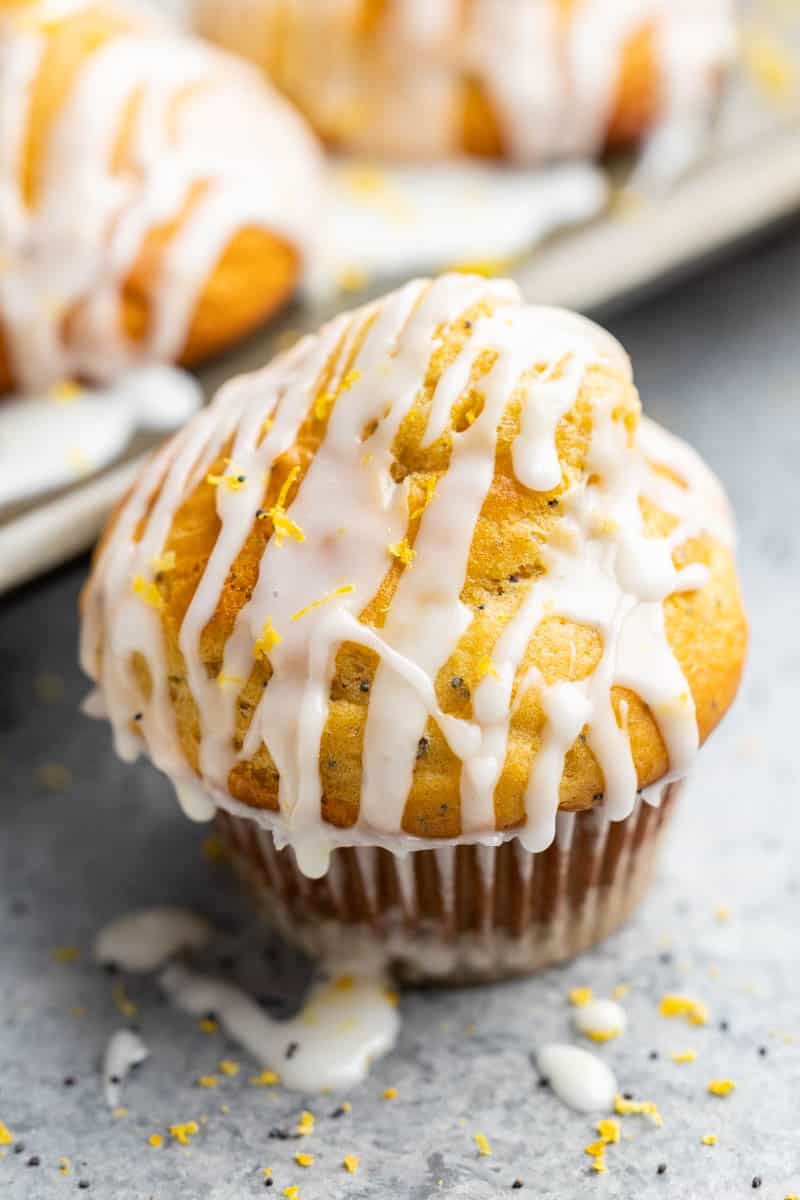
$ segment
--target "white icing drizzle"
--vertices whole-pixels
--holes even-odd
[[[150,1054],[148,1048],[138,1035],[130,1030],[124,1029],[116,1032],[109,1041],[103,1058],[102,1069],[104,1096],[107,1104],[112,1110],[118,1107],[120,1103],[122,1085],[132,1069],[146,1060]]]
[[[358,46],[339,59],[324,31],[344,41],[353,26],[353,0],[330,0],[322,15],[293,0],[196,0],[198,25],[207,35],[262,63],[273,32],[291,30],[292,62],[279,62],[276,75],[321,123],[337,129],[339,112],[345,144],[374,153],[384,151],[427,157],[451,153],[460,146],[460,101],[465,77],[478,80],[498,120],[506,153],[518,162],[536,162],[549,157],[596,153],[604,146],[626,48],[637,34],[653,26],[661,127],[670,128],[705,117],[714,94],[718,72],[734,57],[735,41],[732,0],[578,0],[566,18],[556,0],[472,0],[468,6],[449,0],[400,0],[390,5],[384,25],[360,62]],[[299,56],[306,70],[301,74],[294,62]]]
[[[592,999],[586,1004],[575,1009],[573,1019],[576,1029],[583,1034],[590,1037],[595,1036],[598,1041],[622,1034],[627,1026],[627,1017],[623,1008],[613,1000],[603,999]]]
[[[491,651],[492,666],[474,690],[472,720],[445,715],[436,702],[435,680],[474,617],[461,598],[474,531],[493,479],[498,424],[513,393],[521,395],[522,425],[512,448],[514,471],[522,485],[549,492],[563,483],[555,444],[556,427],[577,401],[590,368],[603,364],[625,380],[630,368],[618,344],[590,322],[562,311],[524,306],[514,285],[455,275],[410,284],[364,310],[340,318],[261,372],[233,383],[150,463],[123,510],[88,587],[82,646],[83,668],[101,684],[120,753],[131,757],[141,744],[129,729],[134,712],[152,760],[172,777],[190,808],[207,817],[216,803],[254,816],[226,791],[230,769],[266,744],[279,772],[280,816],[257,814],[293,845],[303,871],[323,874],[331,844],[377,841],[398,846],[420,738],[431,716],[461,763],[462,838],[497,844],[493,795],[504,766],[513,712],[527,691],[536,690],[548,721],[527,782],[524,826],[513,831],[532,853],[553,841],[564,757],[582,729],[603,773],[605,817],[620,821],[634,810],[638,786],[623,710],[619,724],[610,700],[613,686],[629,687],[650,707],[669,754],[668,780],[685,776],[697,751],[698,734],[692,695],[666,637],[662,604],[671,594],[704,586],[706,567],[675,568],[672,553],[707,524],[722,531],[729,521],[719,487],[698,458],[645,422],[634,445],[616,411],[621,388],[591,388],[592,430],[584,473],[560,493],[557,532],[541,550],[547,573],[533,581]],[[177,507],[199,482],[232,436],[230,473],[246,478],[241,488],[216,487],[219,534],[179,633],[200,727],[199,779],[184,760],[169,696],[159,613],[131,588],[134,578],[151,579]],[[475,363],[485,351],[495,358],[479,382],[483,407],[463,432],[450,431],[451,459],[421,517],[413,563],[403,571],[382,629],[367,627],[357,617],[375,595],[391,563],[388,547],[405,537],[409,487],[392,476],[392,442],[401,422],[414,405],[442,329],[480,301],[491,311],[472,320],[460,354],[443,370],[430,405],[423,442],[427,446],[449,430],[451,409],[474,379]],[[326,390],[344,389],[288,510],[305,540],[270,538],[261,558],[258,580],[225,646],[221,680],[209,678],[200,656],[200,638],[258,510],[275,457],[290,446],[320,387],[324,365],[333,366]],[[361,808],[355,828],[335,831],[322,820],[319,756],[337,650],[347,641],[375,650],[380,659],[371,690],[363,746]],[[595,629],[603,641],[600,662],[587,678],[546,683],[536,670],[521,670],[527,649],[544,616],[558,616]],[[282,639],[268,650],[272,670],[238,755],[233,742],[238,695],[253,666],[254,647],[268,620]],[[645,537],[640,497],[652,496],[677,518],[669,537]],[[135,651],[147,662],[153,689],[146,701],[130,666]],[[139,541],[131,537],[161,479],[164,483]],[[683,485],[651,469],[649,458],[672,469]],[[267,418],[274,422],[259,446],[258,438]],[[326,602],[293,619],[322,596]]]
[[[94,958],[101,963],[109,963],[131,972],[149,972],[159,968],[180,951],[186,949],[202,949],[209,941],[213,932],[210,923],[204,918],[186,909],[174,906],[161,906],[127,913],[113,920],[98,933],[94,946]]]
[[[612,1107],[618,1090],[615,1076],[609,1066],[595,1054],[576,1046],[554,1043],[540,1048],[536,1054],[536,1064],[540,1073],[548,1082],[552,1091],[563,1103],[580,1112],[592,1112],[608,1110]]]
[[[301,1012],[289,1021],[273,1021],[247,994],[232,985],[173,964],[161,976],[161,986],[175,1005],[184,1012],[199,1016],[213,1011],[227,1033],[264,1066],[275,1071],[288,1089],[304,1092],[349,1089],[364,1080],[372,1062],[391,1051],[398,1036],[399,1020],[395,997],[381,978],[346,976],[315,986]]]
[[[237,231],[254,226],[271,231],[306,252],[315,216],[319,169],[317,150],[299,118],[249,67],[206,45],[132,19],[130,32],[114,36],[86,59],[46,138],[35,207],[29,207],[22,191],[24,144],[34,83],[46,54],[47,36],[31,19],[0,22],[0,321],[18,385],[31,391],[72,375],[107,381],[142,363],[174,360],[180,355],[203,287]],[[168,243],[150,301],[150,328],[142,342],[128,340],[120,324],[122,288],[151,230],[185,212],[179,232]],[[114,151],[125,128],[131,163],[123,169],[114,169]],[[68,335],[63,319],[72,313]]]

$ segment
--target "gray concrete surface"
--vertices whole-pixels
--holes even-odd
[[[0,842],[0,1116],[16,1137],[0,1164],[0,1197],[42,1200],[66,1196],[88,1183],[87,1195],[118,1200],[237,1200],[265,1193],[262,1166],[272,1167],[275,1197],[295,1183],[303,1200],[451,1197],[466,1200],[509,1195],[515,1178],[524,1182],[520,1197],[703,1200],[756,1194],[774,1200],[800,1190],[800,829],[796,743],[800,647],[797,640],[800,479],[800,232],[796,231],[611,323],[631,351],[648,411],[696,444],[725,479],[740,518],[743,572],[753,628],[751,660],[739,704],[703,755],[655,889],[641,914],[619,935],[580,961],[518,984],[467,991],[410,993],[402,998],[403,1030],[398,1047],[350,1097],[351,1113],[333,1118],[338,1099],[251,1088],[246,1057],[167,1008],[149,980],[123,980],[152,1056],[125,1088],[126,1115],[114,1120],[104,1108],[98,1077],[98,1058],[110,1033],[124,1022],[111,996],[115,982],[91,965],[87,951],[97,927],[117,913],[145,903],[181,902],[208,913],[226,928],[210,966],[239,978],[277,1012],[296,1004],[308,968],[255,929],[224,871],[211,869],[198,850],[204,833],[182,820],[165,784],[146,764],[124,767],[113,756],[107,729],[81,718],[77,705],[86,689],[75,665],[76,599],[86,565],[81,563],[5,599],[0,608],[0,769],[3,821]],[[604,995],[620,982],[630,983],[628,1034],[601,1049],[627,1091],[658,1103],[665,1121],[660,1131],[638,1117],[624,1120],[624,1141],[608,1150],[608,1174],[595,1178],[582,1148],[595,1136],[591,1120],[564,1109],[537,1081],[528,1056],[537,1044],[569,1034],[568,987],[586,983]],[[657,1015],[660,995],[677,989],[709,1004],[710,1024],[698,1030]],[[317,1129],[301,1148],[317,1155],[308,1171],[293,1164],[297,1143],[268,1136],[292,1124],[304,1105],[317,1115]],[[191,1118],[202,1124],[190,1147],[149,1148],[147,1135]],[[193,1083],[227,1054],[242,1060],[241,1074],[206,1092]],[[734,1079],[737,1091],[723,1100],[706,1095],[707,1081],[720,1076]],[[55,962],[52,950],[67,944],[81,948],[75,963]],[[493,1156],[479,1158],[472,1136],[480,1130],[491,1141]],[[346,1152],[361,1157],[359,1173],[348,1176],[339,1163]],[[692,1046],[698,1061],[677,1066],[669,1056]],[[396,1101],[381,1099],[387,1085],[398,1088]],[[700,1144],[706,1132],[719,1136],[714,1148]],[[71,1161],[69,1175],[58,1174],[62,1154]],[[731,909],[727,923],[715,916],[720,904]]]

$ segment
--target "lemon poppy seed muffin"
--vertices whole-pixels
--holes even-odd
[[[320,5],[301,0],[196,0],[197,27],[204,35],[258,63],[303,112],[326,141],[337,148],[412,158],[435,158],[463,152],[527,163],[629,145],[660,123],[674,119],[695,119],[708,111],[735,45],[731,0],[533,0],[330,0]]]
[[[85,592],[81,661],[99,687],[91,708],[111,718],[118,751],[128,758],[143,750],[173,781],[189,815],[218,818],[237,864],[273,921],[309,951],[378,947],[410,977],[483,978],[524,971],[572,954],[619,925],[645,888],[665,821],[697,751],[734,699],[744,658],[746,627],[738,590],[727,501],[713,476],[690,449],[642,417],[627,357],[614,339],[581,316],[524,304],[514,284],[451,275],[413,282],[363,309],[343,315],[256,374],[235,380],[152,460],[109,524]]]
[[[196,362],[244,335],[284,304],[296,287],[316,222],[320,164],[317,147],[300,118],[248,65],[196,40],[177,36],[129,5],[36,0],[2,8],[0,19],[0,390],[39,388],[69,376],[106,383],[141,362]]]

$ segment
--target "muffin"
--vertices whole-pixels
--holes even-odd
[[[296,0],[195,0],[197,26],[204,35],[256,62],[302,110],[326,142],[338,148],[418,159],[465,153],[529,163],[627,145],[668,119],[706,113],[734,48],[732,0],[709,0],[697,5],[678,0],[443,0],[334,0],[322,5]]]
[[[220,830],[260,906],[285,934],[312,954],[378,952],[409,979],[484,979],[524,972],[572,955],[617,928],[645,892],[664,829],[697,750],[735,698],[747,642],[726,500],[713,476],[690,449],[641,416],[628,360],[614,338],[579,315],[525,304],[513,283],[448,274],[416,282],[334,321],[259,372],[234,381],[153,459],[114,516],[98,549],[83,601],[82,663],[100,689],[91,706],[111,719],[118,751],[130,759],[142,750],[171,778],[187,811],[198,818],[218,813]]]
[[[44,2],[5,7],[0,15],[0,251],[0,390],[42,388],[67,377],[107,383],[139,363],[156,361],[194,363],[242,337],[283,305],[296,288],[317,215],[320,162],[316,144],[295,112],[246,64],[196,40],[177,36],[125,4]]]

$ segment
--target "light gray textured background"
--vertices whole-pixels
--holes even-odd
[[[526,982],[459,992],[416,992],[402,997],[403,1032],[397,1049],[350,1098],[352,1113],[334,1121],[336,1099],[249,1088],[247,1058],[165,1007],[151,981],[125,981],[152,1057],[125,1089],[128,1116],[112,1121],[102,1102],[97,1061],[107,1038],[122,1022],[111,998],[112,981],[91,965],[87,952],[97,927],[119,912],[144,904],[183,902],[211,915],[229,929],[214,953],[235,955],[235,966],[210,965],[241,979],[277,1011],[295,1001],[308,971],[284,948],[269,955],[224,872],[211,870],[198,851],[204,833],[182,819],[164,782],[145,764],[127,768],[114,759],[107,729],[82,718],[76,708],[87,687],[75,667],[76,597],[86,568],[83,562],[7,598],[0,607],[0,770],[3,820],[0,844],[0,1116],[25,1148],[0,1160],[0,1197],[46,1200],[74,1193],[84,1179],[90,1196],[123,1200],[238,1200],[299,1184],[302,1200],[451,1197],[472,1200],[509,1194],[557,1200],[762,1197],[777,1200],[800,1189],[800,829],[796,743],[800,672],[797,514],[800,503],[800,231],[794,230],[739,261],[649,302],[611,325],[631,351],[647,411],[693,441],[726,481],[741,522],[741,560],[753,628],[751,662],[738,706],[704,753],[655,889],[641,914],[624,932],[584,959]],[[605,995],[621,980],[630,983],[628,1034],[599,1051],[616,1068],[622,1088],[660,1104],[664,1129],[628,1117],[623,1142],[608,1151],[609,1174],[595,1178],[581,1150],[594,1136],[592,1121],[568,1111],[537,1084],[528,1056],[537,1044],[569,1034],[568,987],[586,982]],[[710,1005],[712,1023],[700,1030],[657,1016],[657,1001],[666,990],[685,991]],[[269,1129],[292,1123],[304,1104],[317,1114],[317,1131],[301,1148],[316,1153],[315,1166],[305,1172],[291,1162],[298,1142],[269,1139]],[[170,1123],[208,1117],[190,1149],[148,1147],[146,1137]],[[241,1074],[209,1092],[193,1085],[228,1052],[244,1062]],[[42,671],[64,677],[64,697],[46,704],[40,697]],[[706,1083],[717,1075],[735,1079],[738,1090],[724,1101],[706,1095]],[[61,764],[71,773],[66,787],[49,791],[45,764]],[[71,966],[53,961],[54,946],[80,945],[83,958]],[[694,1064],[675,1066],[669,1053],[694,1046],[700,1055]],[[479,1130],[491,1139],[494,1155],[480,1159],[471,1138]],[[339,1165],[345,1152],[361,1156],[359,1174],[349,1177]],[[276,1187],[265,1192],[261,1167],[272,1166]],[[61,1154],[73,1162],[69,1176],[57,1173]],[[726,925],[714,916],[722,903],[732,910]],[[713,1149],[699,1144],[707,1131],[719,1135]],[[387,1085],[399,1089],[394,1103],[380,1099]]]

